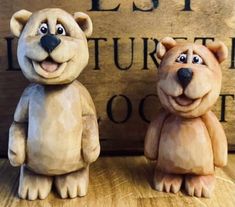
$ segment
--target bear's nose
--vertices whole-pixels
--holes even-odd
[[[44,35],[40,40],[40,43],[44,50],[48,52],[49,53],[50,53],[60,44],[61,40],[57,37],[56,36],[51,34],[46,34],[48,35]]]
[[[177,76],[180,83],[183,88],[186,88],[188,84],[189,84],[192,79],[193,73],[191,69],[189,68],[180,68],[177,72]]]

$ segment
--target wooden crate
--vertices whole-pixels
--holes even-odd
[[[34,11],[47,7],[60,7],[72,13],[76,11],[83,11],[91,16],[94,26],[94,33],[89,40],[90,58],[89,64],[78,79],[89,89],[94,100],[99,116],[100,137],[103,153],[125,153],[142,152],[144,136],[149,122],[160,106],[155,87],[156,72],[159,60],[156,59],[155,51],[158,40],[166,36],[171,36],[184,41],[205,43],[205,41],[220,40],[224,41],[229,48],[229,58],[223,65],[223,84],[221,95],[213,109],[225,128],[229,143],[229,150],[235,149],[235,1],[223,0],[194,1],[186,0],[177,1],[167,0],[86,0],[77,1],[73,0],[68,1],[62,0],[37,0],[33,1],[27,0],[16,1],[0,0],[0,151],[1,155],[6,155],[8,135],[8,129],[12,121],[15,107],[22,92],[28,83],[19,70],[16,58],[16,48],[17,40],[11,37],[9,26],[9,22],[12,14],[22,8]]]

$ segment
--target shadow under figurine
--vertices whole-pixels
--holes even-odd
[[[159,98],[163,108],[151,123],[148,129],[145,139],[145,156],[150,159],[157,161],[153,182],[153,186],[156,190],[177,193],[180,189],[184,180],[186,193],[191,196],[204,197],[210,197],[213,191],[215,183],[214,168],[226,166],[227,160],[227,140],[223,129],[220,123],[214,114],[210,109],[216,101],[220,93],[222,77],[220,63],[226,59],[228,52],[227,47],[221,42],[212,42],[206,46],[187,43],[178,43],[170,37],[166,37],[157,45],[157,56],[162,60],[158,70],[157,83],[157,90]]]
[[[87,42],[86,37],[90,36],[92,32],[92,23],[90,19],[86,14],[79,12],[75,13],[73,16],[60,9],[45,9],[34,13],[25,10],[21,10],[15,13],[12,17],[10,25],[12,33],[17,37],[19,37],[17,55],[19,64],[25,77],[32,82],[24,91],[17,106],[14,116],[14,121],[10,128],[9,137],[9,144],[8,155],[10,162],[13,166],[21,166],[19,188],[18,193],[20,198],[32,200],[38,199],[45,199],[51,190],[53,181],[61,198],[72,198],[86,195],[88,187],[89,177],[89,164],[95,161],[99,157],[100,150],[97,119],[94,104],[86,88],[80,83],[76,79],[87,64],[89,57]]]

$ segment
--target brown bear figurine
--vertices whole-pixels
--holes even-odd
[[[221,69],[219,64],[226,59],[228,52],[227,47],[221,42],[211,42],[206,46],[187,43],[178,43],[170,37],[167,37],[158,43],[157,51],[157,55],[161,61],[158,71],[157,82],[157,90],[159,98],[163,108],[151,123],[148,129],[145,139],[145,156],[150,159],[157,161],[153,182],[153,185],[156,190],[177,193],[180,189],[184,180],[186,192],[191,196],[204,197],[210,197],[214,188],[215,180],[214,171],[215,167],[222,167],[226,165],[227,159],[227,140],[223,128],[214,114],[210,109],[216,101],[219,95],[221,87],[222,77]]]
[[[13,166],[21,166],[19,188],[18,193],[20,198],[32,200],[46,198],[50,191],[53,181],[59,195],[63,198],[72,198],[86,195],[88,187],[89,177],[89,165],[98,158],[100,150],[97,120],[95,109],[92,99],[85,87],[80,83],[76,79],[87,64],[89,56],[86,36],[90,36],[92,32],[92,22],[88,15],[81,12],[76,12],[73,16],[66,12],[60,9],[45,9],[34,13],[24,10],[20,10],[13,15],[10,24],[11,30],[14,35],[19,38],[17,53],[18,61],[23,73],[32,83],[24,91],[17,106],[14,116],[14,121],[10,128],[9,137],[9,146],[8,155],[10,162]]]

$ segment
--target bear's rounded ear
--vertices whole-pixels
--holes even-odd
[[[13,15],[10,21],[10,26],[11,32],[12,32],[14,36],[19,37],[22,32],[23,29],[29,19],[32,14],[32,13],[26,10],[21,10],[17,12],[13,14]]]
[[[85,37],[90,37],[92,33],[93,29],[92,21],[91,21],[90,17],[86,14],[82,12],[77,12],[74,14],[74,18],[76,22],[77,22],[79,26],[85,34],[87,36]]]
[[[162,59],[165,54],[168,50],[172,48],[176,45],[176,41],[172,38],[170,37],[166,37],[164,38],[160,41],[159,42],[157,46],[157,57],[160,59]]]
[[[228,49],[226,45],[222,42],[218,41],[220,42],[211,42],[206,45],[206,46],[215,56],[219,63],[223,62],[227,57],[228,55]]]

